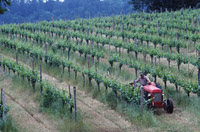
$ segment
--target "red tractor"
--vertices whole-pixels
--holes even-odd
[[[163,98],[164,94],[162,88],[159,84],[154,84],[156,83],[151,82],[151,85],[147,85],[143,87],[144,91],[144,99],[146,100],[150,100],[150,102],[148,104],[148,108],[164,108],[165,111],[169,113],[173,113],[173,100],[169,98],[170,99],[164,100]]]

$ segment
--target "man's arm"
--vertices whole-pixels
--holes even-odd
[[[139,78],[134,81],[135,82],[129,83],[132,85],[138,82],[139,82],[140,78]]]
[[[150,79],[146,76],[147,82],[148,84],[152,84],[151,83]]]

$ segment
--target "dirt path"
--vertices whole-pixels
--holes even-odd
[[[52,123],[50,119],[42,113],[39,113],[39,107],[38,103],[34,102],[33,99],[32,93],[27,92],[25,89],[25,91],[21,91],[18,87],[18,89],[13,86],[12,85],[11,79],[3,79],[5,80],[1,81],[0,86],[4,88],[4,89],[6,104],[11,107],[9,114],[19,127],[20,131],[31,132],[58,132],[57,128],[55,123]],[[1,72],[1,76],[3,76],[2,74]]]
[[[77,89],[77,94],[78,104],[77,104],[81,111],[82,111],[83,120],[90,124],[94,127],[96,131],[107,132],[126,132],[124,131],[130,132],[137,131],[137,128],[113,110],[110,109],[109,106],[106,105],[90,97],[84,92],[80,90]],[[51,83],[57,86],[57,88],[64,89],[67,91],[68,91],[68,84],[64,82],[61,83],[55,78],[46,74],[43,74],[44,78],[50,82]]]

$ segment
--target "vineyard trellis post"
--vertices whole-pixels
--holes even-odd
[[[76,87],[74,87],[74,116],[76,122],[77,120],[77,112],[76,99]]]
[[[94,62],[95,70],[96,74],[97,73],[97,69],[96,62]]]
[[[188,75],[189,73],[189,62],[190,64],[189,60],[187,65]],[[187,52],[189,55],[189,45],[187,45]]]
[[[41,58],[40,69],[40,83],[42,83],[42,60]],[[42,95],[43,89],[42,84],[40,84],[40,92]]]
[[[124,42],[124,36],[125,38],[124,33],[124,23],[122,23],[122,34],[123,32],[122,38]]]
[[[2,100],[3,98],[2,104],[3,102],[2,106],[3,104],[3,114],[2,115],[3,121],[6,121],[6,117],[5,108],[5,95],[3,93],[2,97],[3,96]]]
[[[115,29],[115,19],[113,15],[113,26],[112,24],[113,28],[113,32]]]
[[[70,101],[72,98],[71,92],[71,88],[69,84],[68,86],[69,93],[69,97]],[[73,111],[73,107],[71,106],[70,106],[70,111],[71,115]]]
[[[0,70],[1,72],[2,60],[2,56],[0,54]]]
[[[1,88],[1,104],[3,104],[3,88]]]
[[[154,78],[155,84],[157,81],[156,71],[157,69],[157,58],[155,56],[155,68],[154,66],[155,70],[154,68],[155,72]]]
[[[81,22],[82,30],[83,30],[84,23],[84,19],[82,19],[82,24]]]
[[[135,37],[134,42],[137,49],[138,46],[137,39]],[[138,53],[136,49],[135,51],[135,55],[136,61],[138,58]]]
[[[34,71],[34,58],[32,58],[32,71]]]
[[[45,44],[45,63],[47,63],[47,56],[48,48],[47,44]]]
[[[16,64],[18,64],[18,51],[16,51]]]
[[[108,36],[110,36],[108,38],[110,42],[110,40],[111,36],[110,32]],[[109,52],[111,50],[110,43],[109,45]]]
[[[140,105],[141,113],[143,116],[143,106],[144,98],[143,97],[144,93],[144,89],[143,88],[145,87],[141,86],[140,89],[140,96],[141,94]]]
[[[89,59],[90,60],[88,55],[87,59],[88,57],[87,61],[88,59],[88,70],[90,67],[90,63]]]
[[[198,95],[200,98],[200,51],[198,49]]]
[[[3,107],[2,111],[3,109],[2,114],[1,116],[3,117],[1,117],[4,122],[6,119],[5,106],[5,95],[3,91],[3,88],[1,88],[1,104]]]

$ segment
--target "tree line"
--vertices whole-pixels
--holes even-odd
[[[182,8],[199,8],[200,6],[200,0],[130,0],[129,3],[130,4],[132,5],[133,9],[139,11],[143,11],[143,10],[147,12],[157,11],[160,12],[165,11],[167,9],[169,11],[174,11],[178,10]]]
[[[72,19],[76,18],[80,16],[82,18],[89,18],[101,16],[109,16],[119,14],[121,13],[126,14],[132,12],[131,6],[128,4],[128,0],[106,0],[102,1],[98,0],[66,0],[63,2],[59,2],[59,0],[53,1],[55,0],[47,0],[49,1],[45,2],[42,0],[12,0],[11,2],[11,6],[5,8],[9,8],[8,9],[2,16],[1,14],[0,24],[5,23],[16,23],[31,22],[35,22],[43,20],[47,20],[47,21],[51,20],[53,15],[54,20],[65,19]],[[8,1],[7,0],[3,0],[3,2],[1,2],[0,0],[0,3],[4,3],[4,1]],[[1,7],[0,10],[2,9]]]

